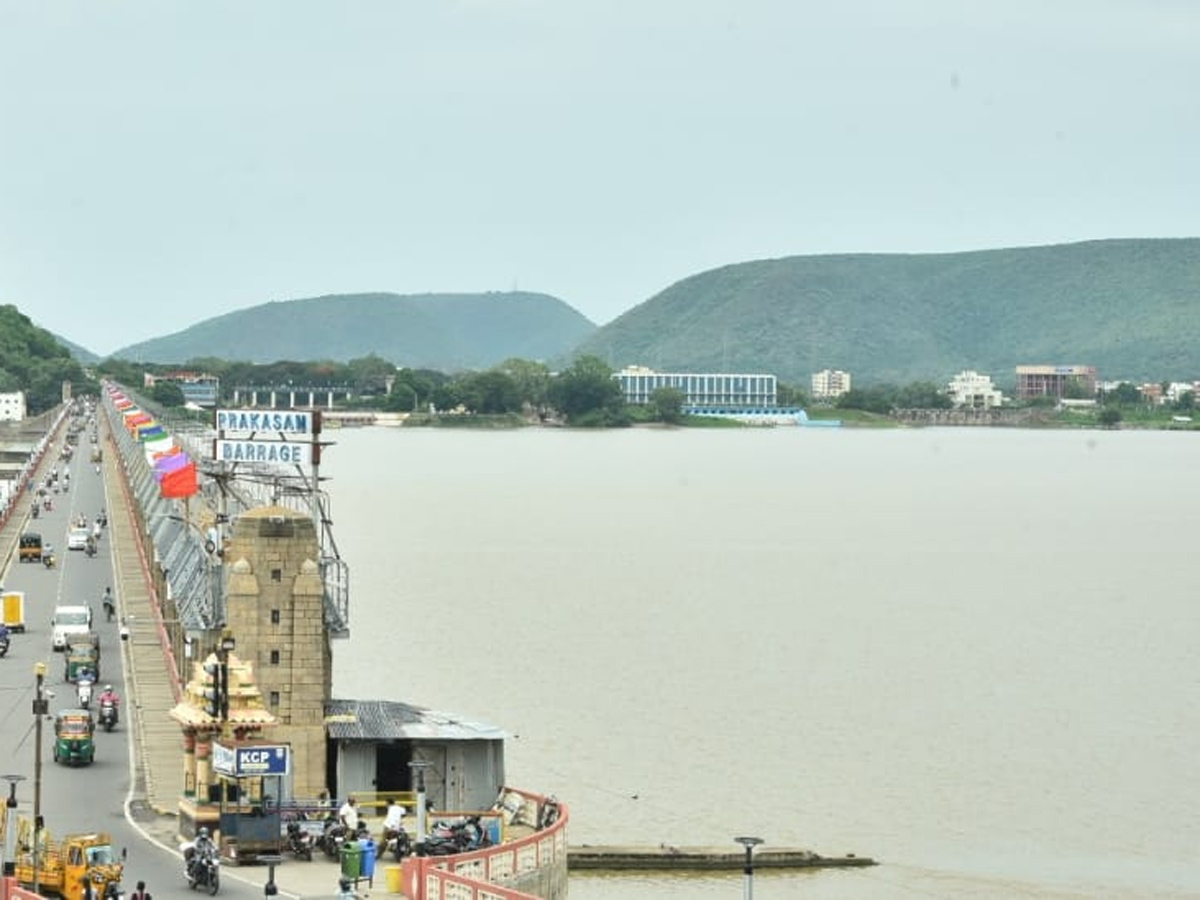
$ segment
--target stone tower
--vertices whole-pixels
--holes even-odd
[[[312,518],[282,507],[263,507],[240,514],[223,554],[228,573],[226,588],[226,623],[235,638],[238,656],[252,661],[267,709],[277,717],[279,724],[271,729],[271,739],[292,744],[292,791],[295,798],[314,798],[326,789],[326,752],[324,709],[331,692],[332,654],[323,614],[323,587],[318,566],[319,546]]]

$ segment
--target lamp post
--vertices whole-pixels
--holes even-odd
[[[1,776],[9,783],[9,795],[5,802],[5,808],[4,831],[5,837],[2,849],[3,855],[2,875],[7,876],[15,875],[16,838],[17,824],[17,805],[16,792],[17,784],[25,779],[24,775],[14,774]]]
[[[763,839],[750,836],[740,836],[734,838],[735,842],[742,844],[745,849],[744,880],[744,900],[753,900],[753,848],[763,843]]]
[[[420,760],[408,762],[408,766],[412,769],[416,777],[417,809],[417,830],[416,843],[419,847],[424,843],[426,836],[426,802],[424,774],[424,770],[432,764],[427,761]]]
[[[33,701],[33,712],[35,720],[34,800],[33,860],[33,893],[38,894],[40,887],[40,861],[41,845],[43,837],[38,834],[42,828],[41,801],[42,759],[42,720],[48,713],[48,701],[45,695],[45,687],[46,663],[39,661],[34,666],[36,685],[35,697]]]

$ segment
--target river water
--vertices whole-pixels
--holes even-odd
[[[352,568],[351,639],[335,644],[334,690],[338,696],[380,697],[381,670],[396,671],[396,690],[382,696],[463,714],[507,729],[507,781],[560,796],[572,806],[571,842],[734,846],[734,835],[759,835],[770,845],[871,856],[883,864],[872,869],[755,875],[755,898],[1200,896],[1200,711],[1196,656],[1200,630],[1194,560],[1200,513],[1197,435],[1174,433],[968,429],[497,431],[342,429],[323,458],[339,547]],[[571,877],[571,900],[741,897],[741,875]]]

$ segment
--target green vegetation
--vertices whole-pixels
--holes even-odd
[[[812,373],[829,368],[852,372],[855,386],[932,381],[941,384],[965,368],[987,373],[1008,390],[1017,364],[1095,364],[1102,379],[1193,379],[1200,367],[1200,239],[1098,241],[1056,246],[926,255],[857,254],[797,257],[741,263],[688,277],[616,319],[583,342],[575,352],[603,357],[616,368],[643,363],[661,371],[768,372],[785,381],[806,384]]]
[[[215,356],[262,365],[281,359],[346,361],[374,357],[416,369],[427,368],[449,371],[486,369],[507,358],[547,359],[564,354],[597,329],[593,323],[561,300],[544,294],[495,292],[483,294],[426,294],[422,295],[370,294],[336,295],[268,303],[209,319],[174,334],[135,344],[115,352],[114,357],[159,363]]]
[[[25,391],[27,412],[31,415],[37,415],[52,408],[62,401],[63,382],[70,382],[74,394],[96,393],[99,387],[84,371],[80,365],[50,332],[37,327],[13,305],[0,306],[0,392]]]

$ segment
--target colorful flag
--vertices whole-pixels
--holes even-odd
[[[192,496],[198,493],[198,484],[197,467],[195,461],[191,461],[182,467],[165,474],[160,484],[161,497],[168,499],[180,499]]]

